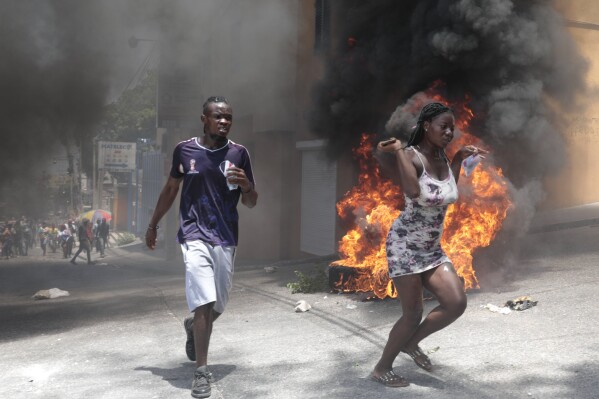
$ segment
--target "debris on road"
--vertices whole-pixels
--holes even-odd
[[[357,307],[357,305],[353,304],[347,304],[346,307],[348,309],[356,309]]]
[[[264,267],[265,272],[268,273],[272,273],[276,272],[277,268],[276,266],[268,266]]]
[[[53,289],[45,290],[41,290],[35,293],[32,297],[33,299],[37,300],[48,299],[52,299],[65,296],[69,296],[70,295],[68,291],[61,290],[57,288],[51,288]]]
[[[534,301],[531,297],[527,296],[522,296],[508,301],[503,305],[513,310],[522,311],[528,309],[537,305],[538,301]]]
[[[305,312],[311,309],[312,308],[311,305],[304,300],[301,300],[297,302],[295,308],[295,312]]]
[[[480,307],[485,308],[493,312],[503,314],[507,314],[511,313],[511,309],[507,307],[499,307],[490,303],[487,304]]]
[[[527,296],[522,296],[508,301],[501,307],[489,303],[480,307],[485,308],[493,312],[504,314],[509,314],[512,310],[521,311],[525,310],[537,305],[538,301],[534,301],[531,297]]]

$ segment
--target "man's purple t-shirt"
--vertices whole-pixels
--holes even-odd
[[[227,246],[236,246],[238,241],[238,217],[237,206],[241,193],[240,188],[229,190],[224,173],[224,165],[227,160],[243,170],[253,187],[254,181],[250,158],[246,148],[229,140],[225,146],[212,150],[202,146],[195,137],[178,144],[174,151],[170,175],[175,178],[184,177],[183,181],[180,202],[180,227],[177,237],[180,243],[195,240],[200,240],[212,245]]]

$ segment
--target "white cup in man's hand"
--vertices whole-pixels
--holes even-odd
[[[223,174],[227,179],[227,185],[229,189],[230,190],[234,190],[238,188],[238,185],[236,184],[229,183],[228,179],[229,175],[229,169],[236,166],[233,163],[228,160],[225,160],[221,165],[221,171]]]

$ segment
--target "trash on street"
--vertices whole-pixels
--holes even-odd
[[[37,300],[48,299],[52,299],[65,296],[69,296],[70,295],[68,291],[61,290],[57,288],[51,288],[53,289],[45,290],[41,290],[35,293],[32,297],[33,299]]]

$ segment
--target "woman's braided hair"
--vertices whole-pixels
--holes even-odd
[[[408,147],[416,145],[422,141],[425,132],[424,127],[424,121],[430,121],[437,116],[443,113],[448,112],[454,113],[450,108],[443,104],[438,102],[434,102],[428,104],[423,107],[421,111],[416,125],[412,132],[412,133],[406,147]]]

